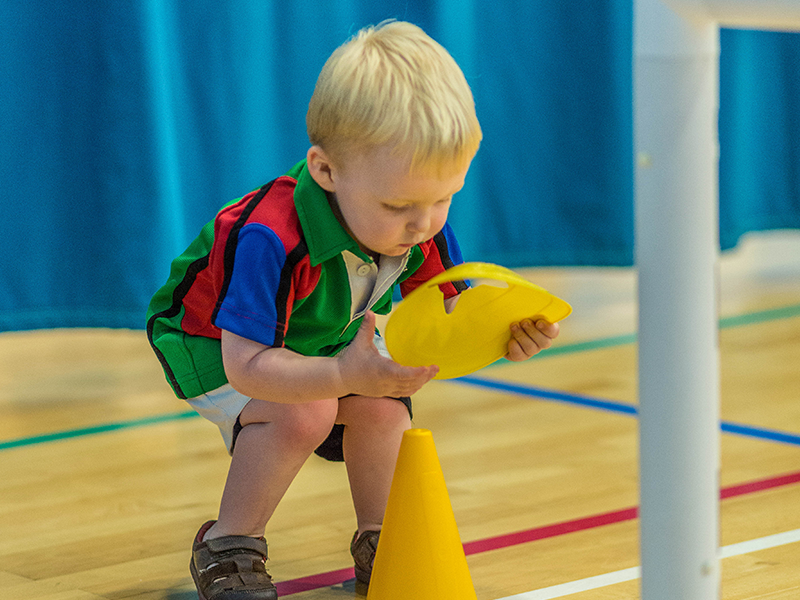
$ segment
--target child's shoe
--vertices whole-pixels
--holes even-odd
[[[380,531],[364,531],[359,538],[357,530],[352,540],[350,550],[354,560],[355,566],[355,572],[357,581],[363,585],[368,585],[370,580],[379,539]]]
[[[265,539],[246,536],[227,536],[203,541],[203,537],[215,521],[209,521],[200,528],[193,544],[190,570],[201,600],[278,600],[277,591],[265,567],[267,559],[267,545]]]

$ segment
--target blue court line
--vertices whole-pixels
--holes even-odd
[[[607,411],[615,413],[636,416],[639,409],[634,405],[595,398],[548,389],[470,376],[463,376],[450,381],[461,383],[518,394],[520,395],[545,399]]]
[[[463,376],[452,381],[521,395],[571,404],[610,412],[638,417],[638,407],[632,404],[610,401],[598,398],[535,387],[469,376]],[[726,433],[800,446],[800,435],[792,433],[721,421],[721,430]]]

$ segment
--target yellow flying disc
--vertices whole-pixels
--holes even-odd
[[[385,342],[394,361],[406,366],[438,365],[439,369],[436,379],[446,379],[467,375],[505,356],[511,335],[510,324],[526,319],[543,319],[552,323],[562,320],[573,311],[568,303],[504,267],[486,263],[465,263],[451,268],[426,282],[411,293],[396,307],[385,326]],[[464,290],[452,314],[445,313],[443,296],[438,284],[466,279],[481,279],[505,282],[507,287],[483,284]]]

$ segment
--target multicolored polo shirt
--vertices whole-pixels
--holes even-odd
[[[449,224],[430,241],[414,246],[404,257],[384,257],[366,295],[357,293],[353,272],[369,275],[366,270],[375,271],[373,261],[339,223],[322,188],[312,179],[303,160],[285,174],[255,191],[224,206],[185,251],[173,261],[168,282],[154,294],[147,312],[147,335],[170,384],[179,398],[191,398],[207,393],[227,383],[221,356],[221,328],[271,347],[285,347],[307,356],[334,356],[354,338],[367,309],[386,315],[391,309],[394,288],[399,285],[403,295],[463,259]],[[462,281],[440,285],[446,299],[467,288]]]

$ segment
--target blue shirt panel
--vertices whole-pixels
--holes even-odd
[[[229,286],[216,318],[215,325],[220,328],[268,346],[274,346],[277,329],[284,326],[277,323],[277,299],[282,269],[286,261],[286,252],[282,241],[274,231],[265,225],[258,223],[248,223],[239,233],[232,274]]]

